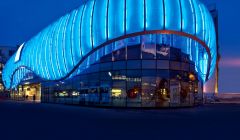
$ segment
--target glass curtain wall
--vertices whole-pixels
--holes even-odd
[[[44,83],[42,85],[42,102],[48,102],[85,105],[102,106],[133,107],[165,107],[186,106],[190,106],[198,102],[195,100],[201,100],[201,85],[202,81],[201,76],[198,72],[199,65],[196,60],[203,59],[201,53],[205,53],[204,49],[194,41],[188,38],[175,35],[149,34],[151,35],[138,36],[118,41],[99,49],[89,56],[80,66],[75,77],[62,82]]]

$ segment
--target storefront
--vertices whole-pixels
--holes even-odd
[[[10,93],[11,99],[16,100],[29,101],[33,101],[40,102],[41,100],[41,84],[34,84],[26,83],[26,84],[18,86],[18,88],[11,91]]]

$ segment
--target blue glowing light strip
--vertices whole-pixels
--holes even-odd
[[[81,40],[82,36],[82,31],[83,21],[83,17],[86,10],[86,4],[84,4],[84,6],[82,10],[81,18],[79,31],[80,31],[79,41],[81,50],[81,55],[83,58],[83,51],[82,38]]]
[[[93,17],[95,9],[96,0],[94,0],[94,2],[92,8],[91,15],[90,26],[90,30],[91,44],[93,50],[94,48],[94,41],[93,30],[93,26],[94,20],[93,22]]]
[[[41,50],[40,52],[42,53],[41,55],[41,59],[40,61],[42,69],[42,75],[44,75],[44,78],[48,79],[50,78],[47,67],[46,66],[47,61],[46,58],[47,53],[46,55],[47,52],[45,50],[46,46],[45,48],[46,45],[49,31],[49,29],[50,25],[49,27],[45,29],[46,31],[44,34],[41,47],[40,51]]]
[[[183,31],[183,24],[184,20],[183,19],[183,15],[182,10],[183,12],[182,8],[183,9],[181,2],[181,0],[179,0],[177,1],[180,13],[180,31]]]
[[[36,60],[35,62],[36,58],[35,59],[36,54],[35,56],[36,50],[36,45],[37,47],[36,42],[38,41],[36,41],[38,38],[36,35],[33,40],[33,46],[31,46],[31,51],[32,49],[31,54],[31,67],[33,71],[36,71],[35,67],[36,63],[35,64]]]
[[[77,47],[81,47],[79,46],[75,46],[74,43],[74,33],[75,29],[74,26],[75,28],[76,16],[77,16],[79,11],[77,10],[75,10],[74,13],[74,17],[72,22],[71,31],[71,38],[70,36],[71,40],[70,38],[71,46],[71,52],[72,58],[73,66],[75,66],[75,62],[76,64],[74,57],[75,59],[75,55],[74,51],[75,53],[75,48]]]
[[[206,38],[205,39],[206,36],[205,29],[206,31],[205,26],[206,22],[205,24],[205,18],[203,13],[203,9],[202,9],[201,5],[198,5],[200,10],[200,14],[202,19],[202,27],[203,31],[202,29],[203,33],[203,38],[204,42]]]
[[[73,22],[72,37],[71,36],[72,40],[73,45],[72,43],[73,49],[72,47],[73,55],[74,64],[77,64],[78,60],[82,57],[81,55],[80,36],[80,25],[82,12],[83,6],[81,6],[77,11],[76,9],[76,14],[75,18]]]
[[[147,27],[147,23],[146,16],[147,18],[146,11],[147,13],[146,6],[146,0],[143,0],[143,10],[144,8],[143,13],[143,18],[144,16],[143,20],[144,18],[143,22],[144,26],[144,30],[145,32]]]
[[[106,19],[105,30],[106,28],[106,33],[105,33],[107,41],[109,40],[109,34],[108,36],[109,29],[108,25],[109,21],[108,23],[109,17],[108,19],[109,15],[109,0],[107,0],[107,7],[105,19]]]
[[[54,40],[54,33],[55,33],[57,29],[56,26],[57,28],[57,23],[54,23],[52,32],[51,36],[51,40],[49,48],[49,52],[52,52],[52,48],[55,46],[53,44]],[[53,53],[50,53],[50,64],[53,72],[53,76],[55,80],[57,78],[55,70],[55,67],[53,65],[54,61],[53,63]]]
[[[192,0],[189,0],[189,2],[191,6],[192,13],[194,18],[193,17],[193,22],[195,27],[194,31],[195,29],[195,33],[194,33],[196,36],[197,32],[197,20],[196,22],[197,18],[196,20],[196,14]]]
[[[51,29],[52,29],[50,25],[47,29],[48,30],[45,37],[44,38],[44,43],[45,41],[43,48],[44,50],[43,51],[45,52],[43,56],[44,58],[44,62],[41,62],[44,64],[45,61],[45,65],[42,66],[45,68],[45,72],[47,73],[47,79],[52,79],[49,77],[51,77],[49,72],[49,68],[51,68],[47,66],[48,62],[47,59],[48,61],[47,54],[47,47],[45,46],[49,46],[48,42],[50,38],[49,37],[50,32],[51,34]]]
[[[65,60],[66,66],[69,72],[73,67],[74,66],[73,63],[74,63],[73,58],[72,45],[71,38],[72,30],[73,22],[75,14],[75,11],[73,11],[70,15],[68,21],[66,25],[65,31],[64,35],[65,33],[65,39],[64,43],[65,45],[65,49],[64,51],[69,53],[65,53],[65,54],[66,62]]]
[[[59,41],[59,36],[62,24],[63,20],[64,22],[64,17],[62,17],[59,21],[59,23],[57,24],[59,24],[57,28],[58,28],[58,30],[56,34],[55,45],[56,43],[55,49],[56,47],[56,54],[55,52],[56,56],[56,59],[57,67],[59,74],[60,77],[63,75],[61,70],[60,67],[58,56],[58,46],[60,46]]]
[[[66,31],[67,25],[69,21],[70,15],[68,14],[65,20],[65,22],[63,26],[63,30],[62,45],[62,55],[63,59],[64,71],[65,69],[64,73],[65,75],[68,71],[68,68],[66,62],[67,61],[65,53],[66,47],[66,41],[65,43],[66,37]]]
[[[81,29],[82,27],[81,40],[82,50],[83,55],[85,55],[93,48],[92,45],[92,26],[91,28],[92,24],[92,15],[94,3],[94,1],[89,1],[89,3],[87,3],[86,8],[84,10],[83,20],[84,22],[83,21],[82,25]]]
[[[37,45],[36,54],[36,67],[35,65],[37,72],[38,73],[36,74],[41,75],[41,72],[39,72],[43,69],[41,69],[40,60],[41,59],[40,56],[41,54],[39,50],[41,49],[42,36],[44,35],[44,31],[43,30],[39,36],[39,41]]]

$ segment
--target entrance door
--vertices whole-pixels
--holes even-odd
[[[41,85],[39,84],[30,84],[28,85],[24,85],[23,87],[25,98],[25,100],[29,101],[33,101],[40,102],[41,100]]]

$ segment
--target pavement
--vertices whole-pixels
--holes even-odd
[[[194,140],[199,139],[206,140],[210,139],[215,140],[223,139],[224,140],[236,140],[240,139],[239,131],[240,129],[240,104],[213,104],[190,108],[174,109],[152,109],[148,110],[140,109],[111,109],[97,108],[51,104],[44,104],[28,102],[19,102],[0,100],[0,140],[81,140],[86,140],[90,139],[97,140],[121,140],[126,140],[130,139],[135,140],[158,140],[165,139]]]

